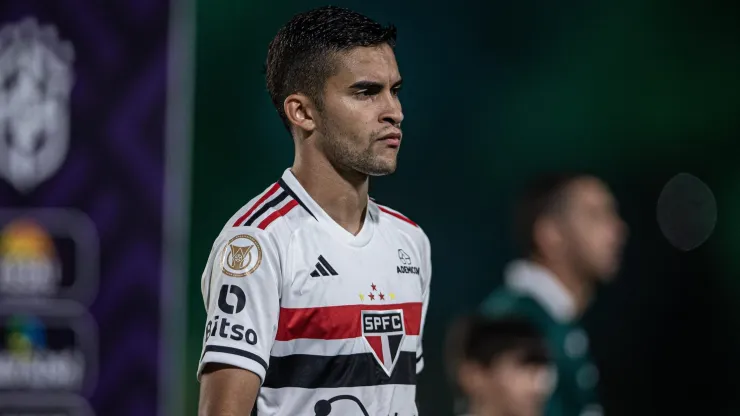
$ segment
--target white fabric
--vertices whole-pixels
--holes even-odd
[[[263,383],[270,380],[269,362],[299,355],[330,357],[374,353],[368,338],[357,332],[365,323],[359,314],[355,317],[320,318],[328,310],[402,310],[405,332],[397,350],[416,357],[416,373],[423,368],[421,338],[428,304],[431,275],[431,253],[428,239],[421,228],[385,212],[397,213],[370,201],[363,228],[354,236],[334,222],[306,192],[290,171],[286,170],[281,178],[291,191],[284,197],[282,187],[258,204],[258,200],[269,192],[270,188],[248,203],[231,218],[215,241],[202,276],[202,293],[208,316],[198,377],[207,363],[223,363],[246,369],[258,375]],[[346,393],[356,397],[371,415],[416,415],[415,384],[383,384],[366,386],[321,388],[286,387],[274,388],[263,384],[257,402],[259,416],[288,415],[313,415],[314,404]],[[282,315],[312,310],[323,322],[306,321],[309,332],[314,329],[334,333],[354,333],[350,338],[330,339],[303,338],[275,340],[286,326],[298,332],[302,328],[280,319]],[[252,245],[245,269],[250,269],[260,261],[253,273],[243,277],[233,277],[224,271],[241,273],[229,252]],[[331,415],[362,415],[357,404],[344,400],[333,403]],[[310,276],[318,271],[319,255],[328,263],[335,273]],[[389,363],[389,338],[382,337],[382,362]],[[417,314],[418,334],[408,333],[410,314]],[[382,363],[375,363],[377,374],[401,372],[397,367],[384,368]],[[251,209],[252,226],[233,225]],[[256,226],[276,217],[282,206],[284,213],[262,229]],[[264,205],[279,199],[273,207],[259,214]],[[239,292],[244,294],[243,309],[240,310]],[[260,250],[248,239],[245,235],[257,241]]]
[[[515,260],[506,267],[505,274],[505,283],[512,289],[530,295],[544,307],[552,317],[563,323],[571,321],[576,318],[577,311],[575,302],[572,296],[557,278],[547,269],[529,260]]]

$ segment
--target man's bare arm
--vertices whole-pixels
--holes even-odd
[[[254,373],[244,369],[222,364],[208,363],[202,373],[198,416],[249,416],[255,403],[260,385],[260,378]]]

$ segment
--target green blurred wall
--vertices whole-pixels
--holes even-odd
[[[443,379],[440,348],[445,326],[454,314],[472,307],[500,281],[500,269],[514,254],[507,234],[511,195],[531,173],[548,168],[586,169],[603,176],[613,187],[632,232],[621,278],[603,291],[586,319],[602,374],[604,400],[609,414],[739,414],[733,375],[740,369],[737,302],[740,291],[740,261],[733,255],[740,247],[740,181],[738,104],[740,100],[738,6],[731,2],[645,1],[538,1],[453,2],[444,0],[413,2],[343,0],[335,2],[399,27],[398,58],[404,80],[405,139],[397,174],[372,182],[372,196],[421,223],[431,239],[434,255],[433,292],[424,342],[427,364],[419,389],[422,416],[450,415],[450,397]],[[200,276],[212,242],[230,215],[273,181],[293,160],[293,143],[285,133],[266,93],[262,71],[267,45],[279,27],[294,13],[324,4],[313,1],[249,2],[233,0],[207,1],[197,1],[196,70],[192,196],[188,286],[188,334],[185,400],[189,415],[195,415],[198,389],[195,376],[205,318],[200,291]],[[682,170],[698,176],[712,188],[719,204],[719,221],[714,235],[705,245],[688,254],[672,249],[659,232],[654,206],[663,184]]]

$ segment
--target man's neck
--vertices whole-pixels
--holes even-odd
[[[368,201],[368,176],[355,172],[343,172],[337,169],[321,153],[309,152],[300,152],[300,157],[296,156],[294,164],[291,170],[301,185],[320,207],[337,223],[349,232],[355,235],[359,233],[364,223]]]
[[[542,258],[536,257],[531,260],[549,271],[562,285],[573,299],[578,317],[582,315],[588,306],[593,296],[594,287],[590,279],[580,275],[572,268],[563,263],[558,262],[548,261]]]

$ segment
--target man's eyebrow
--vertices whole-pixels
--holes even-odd
[[[351,85],[350,88],[355,89],[363,89],[382,88],[383,84],[379,82],[363,80],[364,81],[359,81]]]
[[[379,89],[383,89],[384,84],[374,81],[362,80],[353,84],[348,88],[355,89],[373,89],[371,88]],[[391,89],[400,87],[403,81],[402,78],[394,83],[391,87]]]

